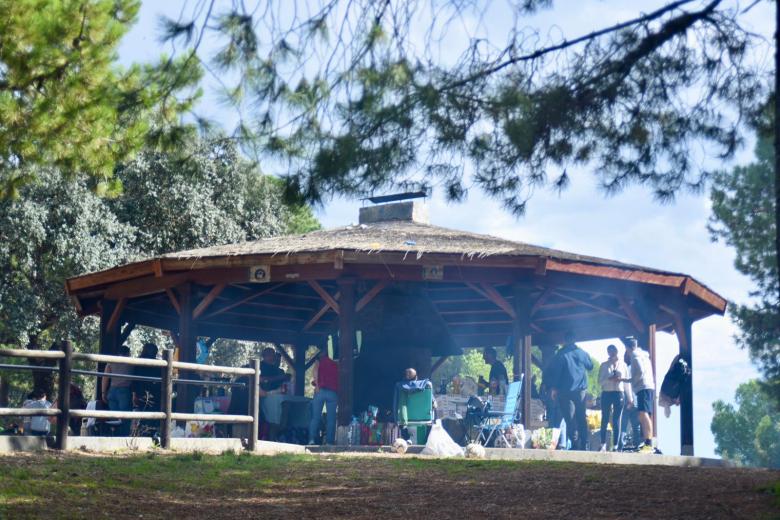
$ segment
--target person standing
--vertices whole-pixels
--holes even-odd
[[[489,380],[485,381],[480,375],[480,386],[489,389],[496,389],[492,393],[496,395],[500,394],[505,395],[508,384],[508,376],[506,368],[502,362],[497,359],[497,354],[495,349],[491,347],[486,347],[483,352],[483,359],[486,364],[490,365]]]
[[[131,386],[134,409],[141,411],[150,411],[155,412],[161,410],[162,398],[162,388],[161,383],[163,370],[159,367],[147,366],[135,366],[133,371],[134,375],[146,377],[159,378],[161,381],[139,380],[134,380]],[[151,420],[140,420],[139,435],[153,437],[157,432],[159,425],[159,421]],[[139,357],[145,359],[157,359],[158,351],[158,346],[154,343],[149,342],[144,344]]]
[[[339,383],[338,364],[328,356],[324,351],[319,357],[316,377],[313,383],[316,389],[312,402],[312,416],[309,428],[309,444],[314,445],[322,418],[323,406],[326,410],[326,429],[323,444],[335,445],[336,418],[336,408],[338,400]]]
[[[654,376],[650,359],[649,353],[640,347],[636,339],[630,337],[626,343],[626,361],[630,366],[631,377],[623,381],[631,383],[631,387],[636,397],[636,402],[628,402],[628,408],[636,406],[644,442],[638,451],[642,453],[654,453],[652,417],[655,394]]]
[[[559,409],[566,423],[568,439],[574,449],[585,450],[588,436],[585,401],[588,382],[588,372],[593,369],[593,364],[588,354],[578,347],[574,341],[574,334],[570,331],[565,334],[565,344],[556,354],[551,363],[550,370],[551,397],[558,402]]]
[[[131,379],[122,377],[104,377],[102,379],[102,394],[110,410],[115,411],[131,411]],[[105,368],[105,372],[109,374],[124,375],[133,375],[133,366],[123,363],[108,363]],[[126,437],[130,435],[131,420],[121,420],[117,432],[119,436]],[[124,357],[130,357],[130,351],[128,347],[124,346],[120,346],[118,350],[118,355]]]
[[[618,356],[618,348],[611,344],[607,348],[608,360],[602,363],[599,370],[599,383],[602,389],[601,398],[601,428],[600,432],[601,442],[601,452],[606,452],[607,444],[607,426],[611,419],[613,438],[613,444],[616,450],[619,446],[621,437],[621,421],[624,402],[623,398],[624,390],[623,379],[628,378],[628,370],[626,365]]]

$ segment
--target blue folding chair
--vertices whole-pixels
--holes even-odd
[[[485,446],[489,445],[490,441],[497,432],[502,432],[512,427],[518,414],[518,408],[521,401],[519,399],[522,387],[523,374],[521,374],[520,380],[513,382],[508,386],[504,409],[503,411],[488,411],[483,418],[479,428],[480,433],[476,441]],[[496,437],[496,442],[502,440],[506,447],[512,447],[504,435],[499,433]]]

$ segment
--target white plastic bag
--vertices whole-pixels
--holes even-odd
[[[426,444],[421,453],[424,455],[433,455],[443,457],[459,457],[464,455],[463,448],[453,441],[441,424],[440,420],[436,420],[432,427]]]

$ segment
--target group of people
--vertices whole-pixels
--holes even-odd
[[[623,438],[622,431],[626,423],[623,416],[635,411],[641,428],[641,444],[638,448],[640,452],[654,452],[652,415],[655,398],[655,387],[653,370],[648,352],[640,347],[636,339],[626,338],[624,359],[620,359],[616,345],[609,345],[607,349],[608,359],[599,366],[599,383],[601,387],[601,406],[602,414],[600,434],[601,451],[607,451],[607,433],[610,422],[612,427],[614,450],[623,449]],[[589,433],[586,417],[586,400],[588,384],[588,372],[594,368],[590,356],[574,343],[573,335],[569,332],[563,346],[556,354],[545,371],[544,380],[549,393],[550,404],[555,407],[565,422],[568,441],[573,449],[586,450]]]

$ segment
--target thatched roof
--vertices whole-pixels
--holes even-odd
[[[678,274],[666,271],[553,249],[491,236],[408,221],[389,221],[375,223],[354,225],[296,235],[278,236],[247,242],[181,251],[164,255],[160,258],[177,260],[256,255],[288,255],[342,250],[360,252],[368,254],[385,253],[402,253],[421,259],[427,254],[451,254],[467,259],[484,258],[498,256],[531,256],[631,269],[664,274]]]

